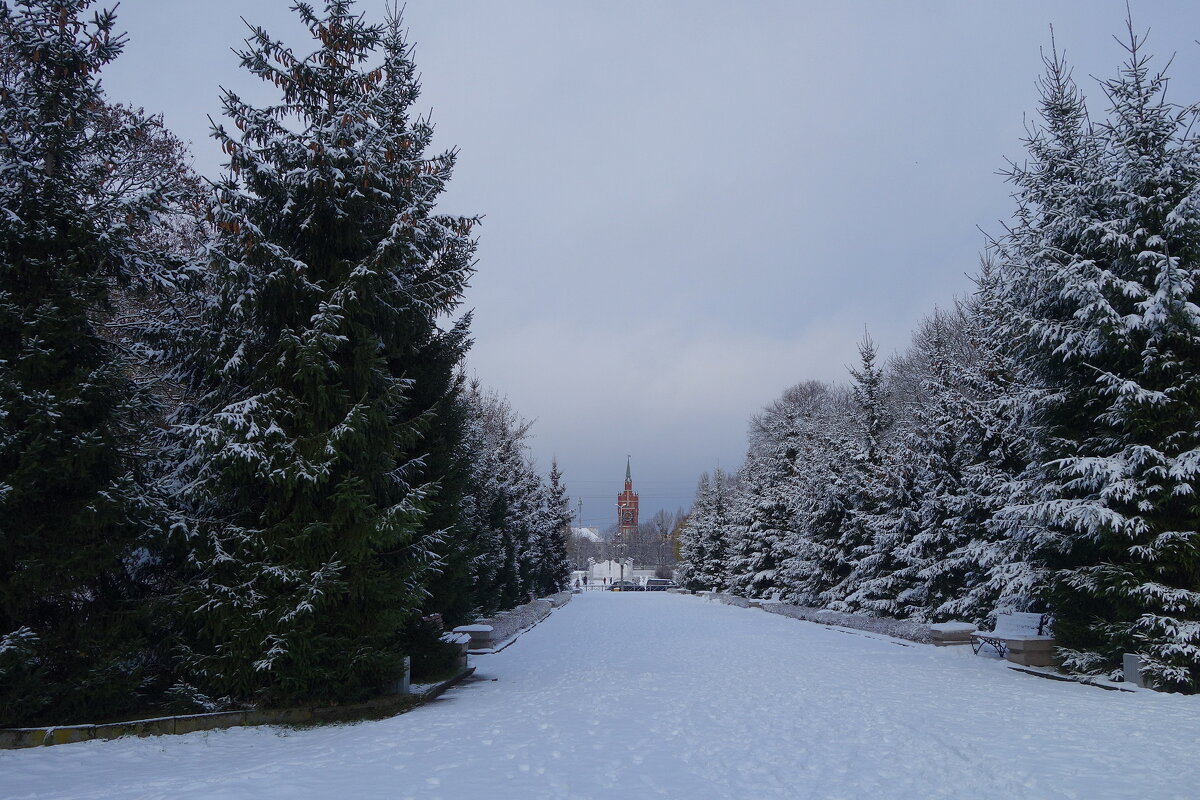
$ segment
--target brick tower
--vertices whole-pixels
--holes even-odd
[[[637,493],[633,492],[630,462],[627,458],[627,466],[624,489],[617,497],[617,504],[619,533],[618,540],[630,542],[638,526],[639,501]]]

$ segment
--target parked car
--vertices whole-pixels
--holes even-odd
[[[646,582],[645,591],[665,591],[671,588],[677,588],[677,584],[673,580],[660,578],[649,578]]]
[[[631,581],[615,581],[609,586],[609,591],[637,591],[642,590],[642,587]]]

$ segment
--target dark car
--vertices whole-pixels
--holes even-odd
[[[615,581],[609,586],[609,591],[639,591],[643,588],[631,581]]]
[[[673,581],[669,579],[657,578],[648,579],[644,588],[647,591],[665,591],[671,588],[677,588],[677,584]]]

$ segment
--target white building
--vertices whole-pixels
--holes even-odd
[[[589,568],[587,572],[589,584],[609,584],[619,580],[633,581],[637,583],[644,584],[648,578],[654,577],[655,570],[651,568],[634,568],[633,559],[627,559],[623,561],[609,560],[598,562],[589,559]]]
[[[600,543],[604,541],[599,529],[595,527],[572,527],[571,530],[573,536],[577,539],[588,541],[595,543]]]

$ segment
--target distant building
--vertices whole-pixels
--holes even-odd
[[[605,560],[598,563],[589,559],[588,578],[591,585],[610,585],[614,582],[620,580],[630,581],[641,584],[645,584],[646,580],[654,576],[654,568],[635,568],[633,559],[629,558],[623,561],[613,560]]]
[[[639,501],[638,494],[633,491],[630,461],[627,457],[627,466],[624,489],[617,497],[618,527],[618,541],[631,542],[638,528]]]

